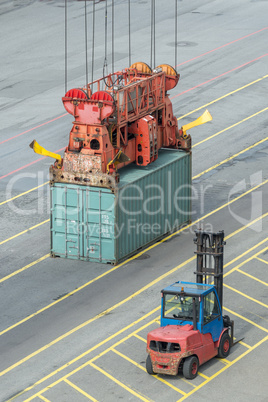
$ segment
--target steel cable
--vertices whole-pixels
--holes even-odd
[[[91,82],[93,82],[94,78],[94,56],[95,38],[95,0],[93,0],[92,20],[92,59],[91,63],[92,65],[91,78]],[[93,83],[91,89],[93,93]]]
[[[65,0],[65,94],[67,91],[67,0]]]
[[[130,4],[130,0],[128,0],[128,15],[129,29],[129,33],[128,31],[129,37],[129,66],[131,66],[131,15]]]
[[[178,17],[177,14],[178,10],[177,9],[177,0],[175,0],[175,64],[174,66],[176,70],[177,62],[177,48],[178,44],[177,37],[177,29],[178,31],[177,22]]]
[[[88,85],[88,51],[87,34],[87,5],[86,7],[87,0],[85,0],[85,49],[86,65],[86,89]]]

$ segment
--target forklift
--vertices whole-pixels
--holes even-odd
[[[161,326],[147,334],[147,352],[146,369],[149,374],[162,374],[177,375],[180,369],[186,379],[194,379],[198,373],[199,366],[216,356],[223,358],[227,357],[233,344],[234,322],[226,315],[222,316],[223,284],[223,264],[224,232],[212,233],[213,232],[195,231],[196,235],[194,242],[197,247],[197,255],[196,283],[179,281],[165,288],[161,292]],[[207,283],[213,280],[214,284]]]

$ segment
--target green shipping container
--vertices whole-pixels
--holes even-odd
[[[191,221],[191,154],[180,150],[161,149],[157,160],[146,167],[140,167],[132,164],[120,170],[120,181],[115,189],[62,183],[54,183],[51,187],[51,255],[60,257],[115,264],[134,254],[141,249]]]

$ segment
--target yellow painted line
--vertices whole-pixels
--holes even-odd
[[[266,264],[268,264],[268,261],[265,260],[259,257],[256,257],[258,260]]]
[[[81,394],[88,398],[90,400],[94,402],[98,402],[98,400],[94,398],[86,392],[72,382],[67,379],[64,379],[64,383],[65,382],[70,386],[80,393]]]
[[[247,259],[242,262],[238,265],[233,268],[223,275],[224,278],[229,275],[235,271],[239,268],[255,258],[260,254],[267,250],[268,248],[268,247],[265,247],[265,248],[261,250]],[[268,240],[268,237],[267,237],[261,241],[254,246],[249,249],[245,252],[241,254],[225,265],[225,267],[229,266],[230,265],[234,262],[241,258],[250,252],[257,248]]]
[[[224,366],[222,369],[218,371],[207,380],[198,386],[193,390],[188,393],[186,393],[188,394],[177,401],[180,402],[184,400],[188,397],[192,395],[219,375],[233,365],[250,353],[255,349],[268,340],[268,334],[267,336],[257,343],[254,346],[247,350],[242,354],[235,359],[228,365]]]
[[[0,203],[0,206],[5,204],[16,199],[29,193],[46,185],[50,182],[48,181],[40,185],[30,189],[30,190],[24,192],[4,201]]]
[[[250,300],[266,308],[268,308],[268,305],[264,303],[263,303],[260,301],[234,288],[226,284],[223,284],[223,286],[233,291]]]
[[[234,311],[229,309],[225,307],[223,307],[223,309],[232,314],[254,326],[263,331],[268,333],[268,329],[265,328],[243,316]]]
[[[268,110],[268,107],[265,108],[261,110],[256,113],[253,114],[230,126],[212,135],[199,142],[195,144],[194,144],[192,148],[193,148],[215,137],[237,126],[242,123],[247,121],[252,118],[267,110]]]
[[[267,137],[263,139],[250,146],[235,154],[218,163],[202,172],[196,175],[192,178],[193,180],[197,178],[198,178],[206,173],[207,173],[230,161],[230,160],[234,159],[238,156],[243,154],[264,142],[268,140],[268,137]]]
[[[225,240],[228,240],[229,237],[231,236],[231,237],[239,233],[245,229],[253,225],[260,220],[264,220],[264,217],[265,219],[268,215],[268,211],[267,213],[265,213],[252,221],[233,232],[231,233],[233,234],[225,236]]]
[[[189,112],[178,118],[177,120],[180,120],[189,115],[200,110],[209,106],[227,97],[244,89],[254,84],[259,82],[268,77],[268,75],[266,75],[262,77],[243,86],[224,95],[212,101]]]
[[[45,397],[43,395],[39,395],[37,396],[45,402],[50,402],[50,400],[49,400]]]
[[[71,365],[92,352],[98,348],[116,337],[139,323],[151,315],[155,313],[160,310],[160,306],[157,307],[142,317],[116,332],[83,353],[73,359],[54,371],[49,374],[36,382],[11,398],[6,402],[12,401],[19,396],[29,391],[38,385],[42,383]],[[60,378],[42,390],[25,400],[24,402],[28,402],[32,400],[41,393],[45,392],[53,387],[58,384],[65,379],[69,377],[88,365],[88,361],[66,375]],[[153,323],[156,320],[154,319],[137,330],[137,332],[147,327]],[[96,357],[97,358],[108,351],[107,349]],[[127,339],[130,337],[128,335]],[[123,337],[123,342],[125,339]],[[117,346],[115,344],[113,347]]]
[[[139,335],[137,334],[133,335],[138,339],[145,343],[147,343],[147,340]]]
[[[147,372],[146,368],[145,368],[138,363],[133,360],[127,356],[123,354],[117,350],[113,348],[111,350],[118,355],[124,359],[128,361],[145,372]],[[153,375],[154,378],[163,383],[177,392],[183,395],[186,395],[186,393],[180,389],[172,385],[172,384],[165,380],[163,378],[156,375]]]
[[[6,276],[1,279],[0,278],[0,283],[5,281],[18,274],[33,266],[42,261],[46,259],[51,255],[49,254],[47,254],[45,255],[31,263],[16,271]],[[0,334],[1,336],[1,332]]]
[[[237,267],[236,271],[256,281],[257,281],[266,286],[268,286],[268,283],[261,280],[243,271],[238,268]]]
[[[118,380],[110,374],[102,369],[93,363],[91,361],[89,364],[95,369],[100,372],[108,378],[120,386],[127,391],[141,400],[146,402],[150,401],[154,402],[150,399],[140,394]]]
[[[49,222],[50,220],[48,219],[44,221],[25,230],[11,237],[0,242],[0,246],[1,245],[22,235],[28,232],[29,232],[29,231],[41,226],[42,225]]]
[[[198,375],[207,380],[207,379],[211,378],[209,377],[203,373],[202,373],[198,371]]]
[[[230,361],[224,358],[218,358],[216,359],[226,365],[230,365]]]
[[[252,348],[250,347],[252,346],[250,346],[244,342],[243,341],[239,341],[239,345],[240,344],[248,349]]]

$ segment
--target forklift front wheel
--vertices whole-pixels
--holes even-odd
[[[198,358],[195,356],[191,356],[187,358],[186,358],[183,365],[183,374],[186,379],[192,379],[196,378],[197,374],[198,374],[199,362]]]
[[[146,364],[146,369],[148,373],[148,374],[153,375],[154,373],[152,365],[151,359],[149,355],[147,355]]]
[[[225,358],[229,355],[231,343],[231,340],[229,335],[228,332],[224,332],[221,338],[219,347],[218,352],[218,356],[221,358]]]

